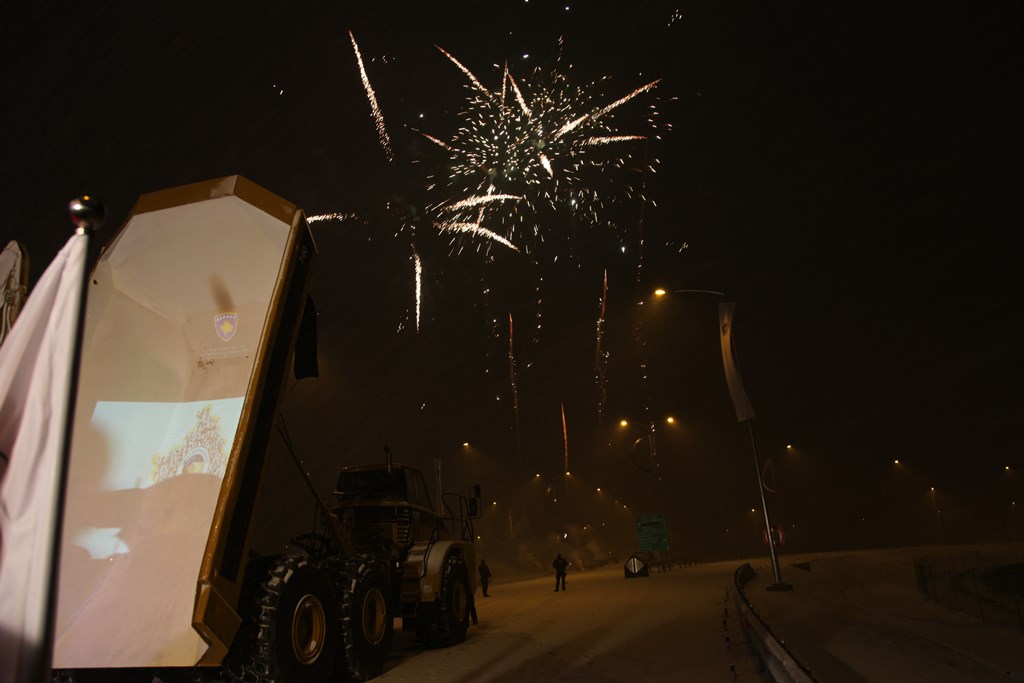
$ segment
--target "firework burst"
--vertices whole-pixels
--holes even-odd
[[[486,237],[501,236],[524,253],[532,253],[554,231],[542,229],[542,225],[560,225],[561,221],[551,221],[552,214],[574,224],[597,225],[608,205],[640,195],[630,182],[637,144],[649,136],[623,133],[617,128],[614,115],[620,107],[655,88],[659,81],[650,82],[609,103],[599,103],[598,84],[580,88],[556,67],[550,70],[536,69],[520,82],[504,67],[500,88],[492,92],[457,58],[437,47],[467,78],[467,100],[459,117],[459,127],[449,139],[423,134],[447,153],[446,174],[435,174],[432,184],[448,197],[433,206],[440,217],[436,226],[473,225],[490,232]],[[653,130],[656,112],[650,107],[647,122]],[[468,197],[474,200],[453,201],[451,197]]]
[[[578,86],[568,76],[560,53],[551,68],[536,68],[519,77],[504,64],[493,89],[453,55],[437,45],[441,55],[465,77],[465,98],[449,135],[402,126],[434,144],[437,154],[423,192],[424,204],[402,214],[399,232],[409,234],[415,285],[415,319],[417,333],[421,323],[422,287],[427,268],[416,245],[415,227],[425,225],[450,238],[452,247],[461,252],[469,244],[493,259],[492,248],[527,255],[533,266],[541,265],[541,246],[550,244],[558,261],[558,245],[574,250],[572,242],[580,228],[617,225],[621,218],[611,208],[639,198],[642,223],[643,181],[658,163],[647,159],[648,141],[658,130],[658,111],[649,103],[639,116],[635,106],[661,82],[655,79],[620,95],[606,96],[606,79]],[[385,119],[385,108],[380,105],[354,34],[347,33],[382,151],[392,165],[396,159]],[[541,274],[538,268],[533,342],[539,341],[541,331]],[[352,217],[340,214],[326,214],[315,219],[343,221]],[[634,130],[625,130],[620,118]]]

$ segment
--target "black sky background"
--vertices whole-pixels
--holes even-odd
[[[69,236],[66,202],[85,192],[104,198],[111,216],[93,251],[112,237],[140,193],[239,172],[304,209],[307,215],[353,210],[362,220],[313,225],[319,253],[314,289],[321,325],[321,378],[291,385],[284,409],[298,448],[327,491],[337,466],[379,459],[386,443],[400,459],[428,469],[441,456],[447,481],[461,486],[479,479],[488,495],[525,517],[515,492],[533,471],[556,477],[563,468],[561,405],[565,406],[578,516],[600,507],[583,494],[598,485],[639,511],[650,509],[649,477],[627,457],[635,435],[616,430],[617,419],[657,420],[672,414],[681,424],[658,430],[660,508],[669,513],[676,549],[699,557],[744,552],[760,545],[750,507],[759,507],[748,430],[735,420],[722,376],[714,299],[677,296],[650,302],[652,288],[723,290],[737,303],[736,333],[762,461],[773,460],[778,494],[768,501],[794,549],[1022,536],[1020,359],[1021,5],[1014,2],[970,3],[570,3],[536,1],[497,3],[151,3],[94,8],[19,2],[4,13],[1,130],[6,134],[0,178],[8,199],[0,236],[27,246],[33,283]],[[566,237],[539,266],[494,249],[491,263],[474,246],[452,256],[446,239],[418,233],[425,270],[423,326],[414,333],[409,243],[382,207],[388,199],[416,203],[425,146],[407,126],[450,135],[463,94],[464,77],[432,46],[441,45],[493,88],[505,59],[514,71],[552,60],[560,36],[577,83],[605,76],[606,102],[658,77],[664,79],[650,99],[673,128],[645,148],[659,172],[644,178],[649,203],[620,207],[618,230],[551,225]],[[262,523],[270,546],[290,531],[281,509],[309,509],[292,464],[274,457]],[[346,31],[355,33],[396,146],[397,164],[389,167],[380,150]],[[609,279],[606,333],[608,394],[602,421],[595,372],[595,328],[604,269]],[[520,429],[516,431],[508,369],[508,312],[514,315]],[[620,113],[624,133],[641,122],[642,105]],[[939,491],[944,527],[936,526],[930,486]],[[542,276],[542,328],[536,333],[538,276]],[[637,286],[637,247],[642,235],[644,264]]]

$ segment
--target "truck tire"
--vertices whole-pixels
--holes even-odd
[[[279,683],[323,683],[330,678],[338,646],[338,614],[335,588],[325,572],[311,562],[305,552],[281,556],[272,567],[261,587],[257,610],[257,634],[254,667],[264,680]]]
[[[342,567],[341,604],[341,622],[342,661],[346,675],[350,680],[365,681],[380,674],[389,655],[393,634],[394,609],[392,604],[390,580],[386,566],[371,556],[359,555],[348,559]]]
[[[443,575],[440,596],[431,609],[425,611],[425,617],[417,626],[417,635],[424,644],[430,647],[443,647],[461,643],[465,638],[469,624],[472,597],[469,586],[468,571],[463,559],[457,555],[451,555],[446,560]]]
[[[251,558],[247,565],[238,602],[237,610],[241,622],[229,650],[222,663],[222,675],[230,683],[239,683],[246,680],[256,665],[257,644],[259,629],[260,602],[263,591],[263,583],[277,560],[275,556]],[[160,676],[161,680],[171,683],[176,683]]]

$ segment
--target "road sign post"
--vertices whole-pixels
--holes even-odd
[[[664,513],[654,513],[646,515],[639,515],[636,519],[639,550],[643,552],[658,551],[665,551],[669,550],[667,530]]]

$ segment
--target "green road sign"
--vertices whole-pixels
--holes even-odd
[[[667,551],[669,547],[665,516],[662,512],[645,515],[638,515],[636,519],[639,548],[640,551]]]

